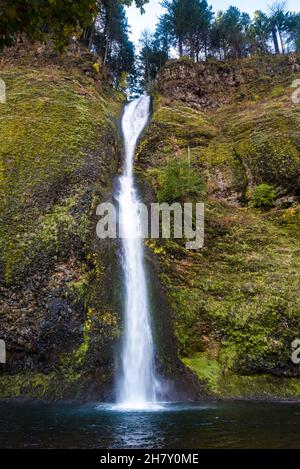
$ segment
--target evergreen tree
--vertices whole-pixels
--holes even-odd
[[[92,43],[97,14],[104,4],[104,0],[79,0],[75,1],[71,0],[0,0],[0,49],[6,46],[12,46],[16,41],[20,35],[24,34],[31,40],[38,40],[43,41],[48,39],[49,35],[54,39],[56,48],[61,51],[67,46],[71,36],[81,34],[85,41]],[[138,8],[143,9],[143,5],[150,0],[118,0],[118,3],[129,6],[134,2]]]
[[[34,40],[44,40],[47,34],[51,34],[55,41],[55,45],[58,50],[62,50],[68,43],[70,37],[89,25],[97,11],[97,2],[94,0],[78,0],[76,3],[71,0],[0,0],[0,49],[6,46],[12,46],[21,34],[26,34],[29,39]]]
[[[243,57],[249,53],[249,37],[251,22],[250,16],[245,13],[241,13],[239,9],[231,6],[224,12],[218,12],[214,23],[212,27],[211,39],[212,47],[213,49],[218,51],[221,59],[222,58]]]
[[[162,29],[167,32],[172,40],[173,45],[178,48],[180,57],[187,53],[192,59],[199,60],[200,53],[202,50],[206,56],[207,49],[209,29],[213,13],[206,0],[165,0],[161,3],[167,10],[165,14],[160,20]]]
[[[289,13],[289,14],[286,20],[287,34],[287,43],[291,50],[300,51],[300,13]]]
[[[95,22],[92,45],[94,50],[102,57],[104,64],[108,65],[114,77],[115,84],[117,85],[123,73],[127,73],[128,75],[134,73],[134,62],[135,56],[133,43],[129,39],[129,28],[124,6],[117,0],[103,0],[99,13]]]
[[[146,29],[142,34],[140,41],[140,52],[138,57],[139,77],[139,84],[142,89],[148,90],[151,84],[155,79],[161,67],[165,64],[168,59],[168,53],[160,47],[160,42],[155,35],[150,34]]]
[[[212,8],[208,6],[207,0],[202,0],[200,1],[196,0],[191,4],[190,21],[187,36],[188,42],[188,46],[190,58],[194,60],[199,61],[201,52],[205,56],[203,57],[207,58],[207,53],[209,38],[210,25],[213,17]]]
[[[162,5],[167,11],[163,17],[164,28],[170,35],[173,39],[173,44],[178,47],[179,57],[183,56],[184,50],[184,44],[186,40],[189,27],[189,23],[191,19],[190,13],[191,11],[191,2],[194,2],[194,0],[163,0]]]
[[[157,47],[158,48],[165,53],[164,54],[169,58],[170,57],[170,53],[173,43],[173,39],[170,32],[165,20],[164,16],[163,16],[159,18],[154,35],[154,39]]]
[[[272,34],[274,45],[275,53],[279,54],[280,52],[279,43],[278,39],[279,37],[281,48],[281,52],[285,54],[285,46],[284,42],[285,40],[285,36],[287,32],[287,22],[288,18],[287,5],[285,1],[275,1],[270,8],[271,15],[270,16],[270,22]]]
[[[251,25],[249,31],[249,37],[250,43],[251,53],[255,53],[264,54],[268,53],[270,50],[269,42],[271,33],[271,28],[269,19],[267,15],[261,11],[258,10],[254,12],[254,17]]]

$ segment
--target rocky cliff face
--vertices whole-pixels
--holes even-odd
[[[32,50],[13,50],[3,55],[0,76],[7,86],[7,103],[1,106],[0,132],[2,136],[0,143],[0,338],[6,341],[7,363],[0,366],[0,397],[31,397],[51,399],[69,399],[100,400],[113,399],[117,352],[122,332],[123,291],[118,260],[118,242],[98,240],[96,234],[96,208],[99,203],[111,200],[113,182],[122,161],[122,141],[119,131],[119,126],[124,97],[110,87],[108,74],[93,63],[94,56],[90,54],[70,55],[64,58],[49,55],[49,51],[32,46]],[[175,399],[196,397],[201,387],[196,377],[177,357],[170,315],[157,275],[159,268],[148,251],[148,262],[151,279],[151,304],[156,316],[156,335],[158,368],[164,380],[164,387]]]
[[[110,280],[114,266],[114,253],[109,251],[110,246],[101,245],[96,239],[96,205],[110,195],[113,177],[117,170],[120,156],[119,119],[123,98],[106,86],[94,66],[89,54],[80,58],[60,60],[40,57],[36,53],[32,56],[17,54],[16,60],[8,62],[4,55],[0,76],[6,82],[7,102],[0,109],[0,213],[0,308],[1,338],[7,342],[7,365],[0,365],[0,397],[19,396],[59,398],[105,397],[110,392],[114,366],[113,347],[120,333],[120,319],[114,304],[114,292]]]
[[[300,211],[299,200],[300,150],[299,142],[300,132],[299,105],[292,103],[292,82],[299,77],[296,64],[299,58],[273,57],[259,60],[254,59],[228,64],[193,65],[185,61],[173,61],[161,72],[153,93],[154,107],[152,122],[141,143],[138,156],[137,169],[146,184],[154,188],[158,198],[166,181],[167,169],[170,161],[191,161],[193,173],[204,180],[206,190],[201,199],[206,205],[205,244],[200,252],[186,251],[184,243],[179,240],[152,241],[151,248],[159,260],[162,270],[160,276],[173,311],[173,327],[178,346],[178,354],[186,364],[192,368],[205,383],[208,393],[223,397],[299,397],[299,367],[291,361],[292,342],[299,337],[300,305],[297,290],[300,279],[299,234]],[[253,208],[252,193],[261,184],[272,186],[276,193],[275,206],[269,210]],[[195,200],[191,195],[187,200]]]
[[[170,62],[161,72],[153,94],[153,117],[139,145],[136,171],[145,202],[157,201],[167,180],[169,163],[191,161],[193,173],[205,189],[200,196],[206,207],[205,246],[197,252],[187,250],[182,240],[148,240],[146,244],[158,368],[168,383],[173,382],[173,396],[196,397],[200,392],[219,397],[300,397],[299,369],[291,360],[291,342],[299,337],[300,309],[298,290],[300,279],[300,185],[300,131],[299,106],[292,102],[290,85],[298,77],[298,58],[272,57],[229,63],[192,64],[186,60]],[[1,338],[7,341],[8,362],[0,367],[0,397],[27,397],[103,399],[111,397],[115,368],[114,357],[121,333],[120,304],[122,293],[114,243],[99,243],[95,233],[97,204],[111,196],[113,178],[118,171],[121,153],[119,121],[123,98],[105,84],[110,78],[94,64],[92,56],[45,59],[34,52],[33,56],[3,56],[0,74],[7,84],[7,104],[0,107],[0,199],[0,310]],[[253,208],[252,193],[262,183],[272,186],[276,194],[275,206],[267,210]],[[200,201],[190,194],[185,201]],[[200,377],[200,386],[192,372]]]
[[[258,99],[278,83],[282,86],[290,86],[291,73],[300,72],[300,58],[296,55],[278,57],[269,56],[245,59],[241,61],[224,62],[216,61],[210,61],[206,63],[195,63],[186,58],[176,61],[171,61],[160,71],[157,82],[157,88],[162,95],[184,102],[197,109],[212,109],[233,102],[240,102],[252,96]]]

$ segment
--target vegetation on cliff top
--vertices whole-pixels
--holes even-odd
[[[24,39],[34,42],[38,41],[43,44],[51,45],[52,49],[62,54],[71,46],[80,50],[85,49],[95,52],[95,70],[99,69],[100,65],[108,66],[113,76],[115,85],[121,84],[124,75],[134,73],[134,44],[130,41],[128,24],[124,5],[129,6],[134,3],[142,12],[144,4],[149,0],[80,0],[75,2],[70,0],[61,1],[55,0],[27,0],[19,1],[1,0],[0,47],[0,52],[3,48],[13,46],[19,43],[23,43]]]
[[[152,36],[148,31],[143,33],[140,41],[141,45],[141,52],[138,58],[142,85],[147,89],[169,58],[174,57],[174,48],[178,50],[178,57],[192,64],[196,62],[208,63],[212,60],[223,60],[227,61],[233,59],[260,56],[265,57],[273,52],[277,55],[299,51],[300,43],[300,13],[288,11],[286,2],[274,2],[268,9],[268,14],[260,10],[255,11],[252,18],[248,13],[240,11],[236,6],[229,6],[226,11],[213,12],[208,0],[166,0],[161,3],[165,11],[157,23],[156,30]]]

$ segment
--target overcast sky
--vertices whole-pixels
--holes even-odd
[[[146,12],[144,15],[141,15],[138,9],[134,7],[127,8],[127,13],[132,32],[132,40],[137,44],[141,33],[146,28],[154,30],[157,19],[164,11],[160,5],[161,0],[150,0],[148,4],[145,8]],[[231,5],[238,7],[241,10],[252,14],[255,10],[259,9],[267,11],[269,5],[273,3],[273,0],[241,0],[237,1],[231,0],[211,0],[207,2],[212,6],[214,11],[227,9]],[[299,11],[299,0],[289,0],[288,3],[289,10],[294,11]]]

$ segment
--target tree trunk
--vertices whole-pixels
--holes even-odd
[[[277,27],[274,25],[272,25],[272,35],[274,44],[275,52],[276,54],[280,54],[279,46],[278,42],[277,31]]]
[[[87,45],[89,32],[88,28],[85,28],[82,33],[81,37],[81,41],[85,46]]]
[[[195,38],[191,35],[190,34],[189,41],[190,53],[190,57],[194,62],[197,54],[196,48],[197,50],[197,46],[195,42]]]
[[[178,42],[179,44],[179,56],[182,57],[183,55],[183,45],[182,38],[179,38]]]
[[[90,35],[88,47],[89,51],[91,51],[93,45],[95,32],[95,28],[96,18],[93,22]]]
[[[282,35],[280,31],[278,31],[279,36],[281,45],[282,53],[283,54],[285,54],[285,49],[283,40]]]
[[[106,41],[105,52],[103,61],[104,65],[106,64],[109,52],[110,47],[110,43],[109,38],[106,38]]]

